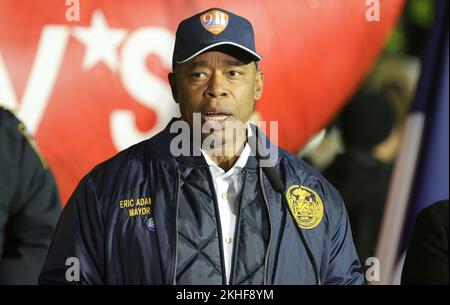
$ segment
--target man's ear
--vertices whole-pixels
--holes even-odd
[[[173,98],[176,103],[178,103],[178,96],[177,92],[176,83],[175,74],[172,72],[171,71],[168,75],[168,80],[170,85]]]
[[[255,82],[255,93],[254,98],[255,100],[259,100],[262,96],[263,92],[264,74],[263,71],[259,70],[256,71]]]

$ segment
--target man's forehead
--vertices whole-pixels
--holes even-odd
[[[243,66],[249,64],[241,60],[230,55],[217,51],[212,51],[210,52],[206,52],[195,57],[186,63],[189,67],[203,66],[207,66],[213,63],[219,63],[224,66]]]

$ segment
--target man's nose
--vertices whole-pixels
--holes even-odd
[[[208,85],[205,91],[205,97],[212,98],[216,98],[223,97],[227,96],[227,93],[225,89],[224,84],[223,76],[219,75],[218,73],[214,73],[210,78],[208,82]]]

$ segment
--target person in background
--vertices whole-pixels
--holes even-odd
[[[338,189],[342,196],[347,208],[356,249],[363,265],[367,258],[374,256],[375,248],[390,180],[392,165],[386,161],[379,152],[381,147],[388,142],[393,130],[395,119],[395,114],[386,96],[380,93],[376,93],[363,89],[355,95],[344,109],[336,122],[340,130],[344,148],[344,152],[338,154],[333,161],[323,172],[324,177]]]
[[[58,191],[53,175],[25,129],[24,124],[17,119],[12,112],[0,107],[0,284],[37,284],[38,276],[44,262],[51,239],[52,233],[61,209]]]

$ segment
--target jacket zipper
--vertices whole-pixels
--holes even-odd
[[[210,173],[209,168],[207,168],[208,172],[207,176],[209,177],[209,182],[211,187],[214,206],[214,211],[217,224],[217,228],[219,237],[219,250],[221,262],[222,279],[222,283],[223,285],[227,285],[226,277],[224,253],[223,252],[223,241],[219,211],[217,199],[217,195],[215,189],[214,183],[211,172]]]
[[[264,274],[263,276],[264,280],[263,285],[267,285],[267,278],[268,258],[270,253],[270,249],[272,240],[272,224],[268,202],[263,182],[263,174],[262,169],[263,168],[259,167],[259,173],[260,187],[261,187],[264,200],[268,214],[270,231],[270,234],[268,246],[266,253],[264,268]]]
[[[176,191],[176,195],[175,193],[176,198],[175,215],[175,231],[174,235],[175,235],[174,241],[175,239],[175,252],[173,265],[175,266],[173,268],[172,285],[176,285],[176,275],[178,256],[178,217],[179,199],[181,174],[179,169],[178,171],[177,169]]]

